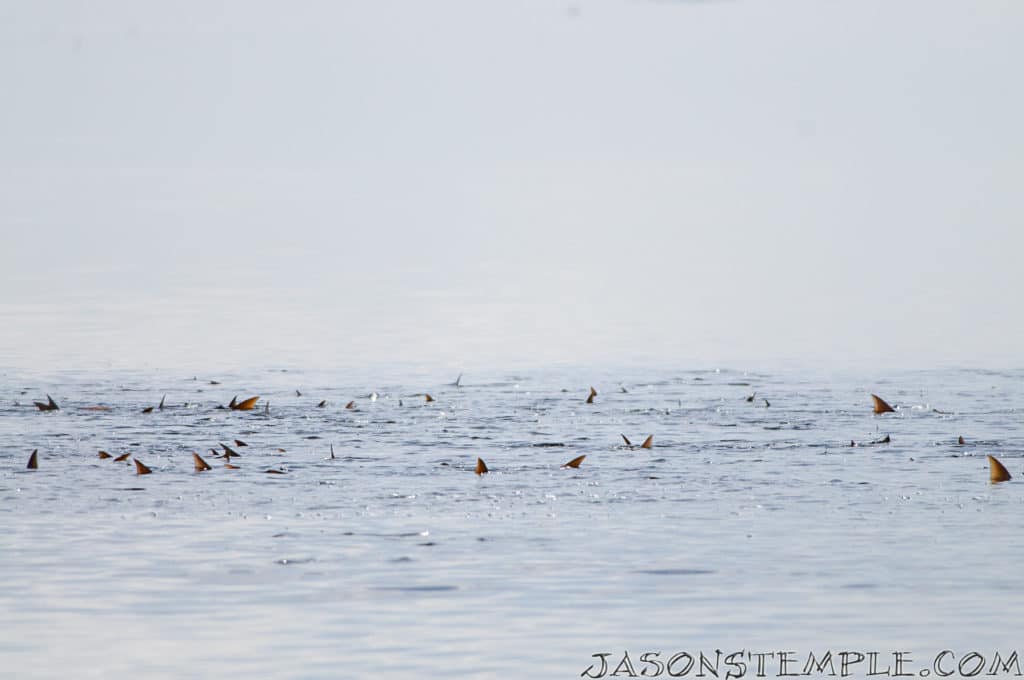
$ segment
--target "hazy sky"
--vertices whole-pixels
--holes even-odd
[[[351,364],[397,360],[450,367],[499,366],[508,363],[661,361],[669,364],[774,360],[1021,365],[1024,192],[1024,2],[1010,0],[646,2],[638,0],[390,2],[0,2],[0,366]]]

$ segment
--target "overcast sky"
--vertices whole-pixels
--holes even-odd
[[[1024,196],[1024,3],[1014,0],[648,2],[637,0],[389,2],[126,2],[0,2],[0,366],[352,364],[397,361],[455,367],[557,362],[687,364],[794,360],[1021,366]]]

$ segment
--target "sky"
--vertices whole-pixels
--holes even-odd
[[[0,2],[0,367],[32,368],[421,364],[454,369],[554,364],[753,365],[763,362],[1021,366],[1024,217],[1024,94],[1018,73],[1024,61],[1024,2],[925,0],[520,1],[228,2],[42,2]]]

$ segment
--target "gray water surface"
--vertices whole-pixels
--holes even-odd
[[[413,375],[404,379],[277,369],[227,375],[187,376],[155,371],[51,374],[11,371],[0,373],[0,631],[2,677],[575,678],[602,652],[753,650],[908,650],[923,658],[947,647],[956,651],[1013,649],[1019,642],[1023,547],[1019,534],[1024,488],[1019,481],[990,485],[985,454],[996,454],[1016,477],[1024,475],[1020,429],[1024,371],[940,371],[877,376],[818,372],[656,371],[615,373],[562,369],[524,374],[467,375],[456,388],[453,376]],[[247,443],[231,471],[208,450],[238,438]],[[133,463],[97,459],[101,448],[115,455],[130,452],[154,471],[137,477]],[[217,409],[235,397],[261,396],[252,413]],[[896,414],[872,415],[872,391],[899,407]],[[62,409],[39,413],[31,404],[50,393]],[[210,472],[193,472],[193,450],[214,466]],[[653,433],[653,449],[626,448],[621,433],[637,445]],[[39,470],[24,470],[31,450],[39,449]],[[480,478],[472,472],[479,455],[492,471]],[[583,402],[592,383],[600,393],[592,406]],[[167,409],[142,414],[165,394]],[[579,470],[559,466],[585,453]],[[892,443],[869,445],[888,434]]]

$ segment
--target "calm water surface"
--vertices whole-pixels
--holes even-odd
[[[946,647],[959,651],[1024,648],[1020,638],[1024,551],[1019,532],[1024,482],[989,485],[985,453],[997,454],[1015,476],[1022,476],[1024,371],[903,372],[882,376],[817,372],[665,371],[615,373],[562,369],[522,374],[447,376],[264,370],[227,375],[179,375],[167,372],[55,373],[0,371],[0,575],[0,677],[577,678],[598,652],[818,649],[908,650],[923,658]],[[248,442],[236,470],[226,470],[208,449],[237,438]],[[98,450],[137,455],[154,473],[139,478],[132,465],[97,459]],[[219,403],[259,394],[261,408],[249,413],[216,409]],[[900,406],[896,414],[872,415],[871,391]],[[40,413],[30,403],[49,392],[62,406],[58,412]],[[215,469],[199,475],[192,470],[191,451],[200,452]],[[653,433],[653,449],[625,448],[620,433],[638,444]],[[41,452],[38,472],[23,469],[34,448]],[[480,478],[472,473],[478,455],[493,472]],[[579,470],[559,469],[562,462],[586,454]],[[583,403],[591,383],[600,391],[594,405]],[[142,415],[165,394],[168,408]],[[887,436],[891,444],[851,447]]]

